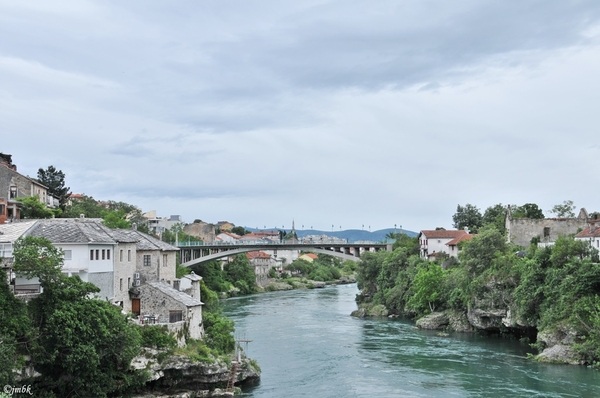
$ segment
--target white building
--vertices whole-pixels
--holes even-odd
[[[456,244],[461,240],[468,239],[469,233],[463,230],[423,230],[419,233],[418,237],[420,249],[420,257],[424,259],[433,259],[440,253],[444,253],[448,255],[457,256],[458,252]]]

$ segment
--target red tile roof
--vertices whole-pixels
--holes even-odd
[[[457,244],[462,241],[466,241],[471,239],[475,236],[477,235],[473,234],[470,234],[466,233],[454,239],[447,243],[445,244],[449,246],[453,245],[457,245]]]
[[[593,231],[591,231],[591,227],[586,228],[575,236],[577,238],[585,238],[596,237],[600,237],[600,222],[598,222],[598,223]]]
[[[463,230],[422,230],[419,235],[424,235],[428,239],[453,239],[469,234]]]

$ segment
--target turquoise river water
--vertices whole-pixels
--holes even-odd
[[[315,398],[362,397],[600,397],[600,371],[578,366],[541,364],[525,358],[529,348],[518,341],[458,333],[443,337],[437,336],[435,332],[415,329],[411,321],[396,319],[360,319],[349,316],[356,307],[354,297],[358,291],[355,285],[342,285],[322,289],[275,292],[224,300],[225,314],[236,322],[236,337],[252,340],[246,348],[247,355],[257,360],[262,370],[262,377],[258,384],[244,388],[244,397],[311,397]]]

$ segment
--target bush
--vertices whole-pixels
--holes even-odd
[[[141,345],[144,347],[160,349],[174,349],[177,345],[177,341],[174,336],[169,333],[166,326],[160,326],[137,326],[140,334],[141,340]]]

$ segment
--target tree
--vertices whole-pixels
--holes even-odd
[[[549,212],[554,214],[559,218],[574,218],[575,216],[574,210],[576,207],[572,200],[565,200],[562,204],[558,204],[552,207],[551,211]]]
[[[65,186],[65,174],[51,165],[45,170],[41,168],[38,171],[38,181],[47,187],[51,194],[59,199],[59,207],[64,211],[67,202],[71,193],[70,191],[70,187]]]
[[[224,269],[225,273],[225,278],[236,287],[240,289],[240,294],[249,294],[255,292],[255,275],[253,267],[250,264],[245,254],[238,254],[233,261],[225,265]]]
[[[517,206],[515,205],[511,206],[511,214],[514,219],[520,218],[539,219],[544,219],[545,217],[542,210],[538,206],[537,204],[527,203],[521,206]]]
[[[40,219],[53,218],[56,213],[51,209],[47,208],[45,204],[40,201],[38,196],[31,196],[27,197],[17,198],[18,201],[22,203],[21,213],[21,218],[32,219]]]
[[[500,203],[493,206],[488,207],[485,211],[483,215],[482,221],[482,225],[491,225],[498,229],[504,235],[506,231],[506,227],[505,223],[507,207]]]
[[[231,229],[231,232],[240,236],[246,235],[246,234],[250,232],[243,227],[239,226],[236,226]]]
[[[473,233],[477,233],[477,230],[481,227],[483,219],[479,209],[475,206],[471,204],[466,204],[465,206],[457,205],[457,210],[453,217],[453,226],[457,229],[463,229],[466,227]]]
[[[102,206],[91,196],[84,195],[79,199],[72,202],[70,206],[66,207],[65,211],[64,211],[62,216],[66,218],[79,218],[82,214],[87,218],[102,218],[106,211],[106,207]]]
[[[414,279],[413,286],[414,294],[407,303],[407,307],[415,309],[418,312],[434,312],[437,304],[441,296],[442,290],[442,282],[444,278],[444,272],[440,266],[434,263],[424,263],[419,267]]]

